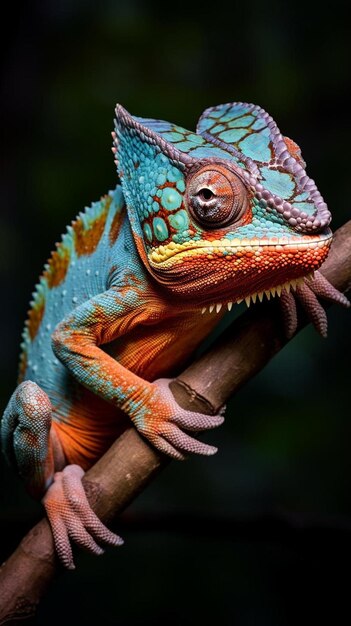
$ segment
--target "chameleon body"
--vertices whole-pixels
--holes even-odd
[[[24,332],[20,365],[20,383],[10,400],[1,422],[3,452],[25,480],[29,491],[42,498],[52,526],[58,554],[67,567],[73,567],[70,538],[96,553],[103,551],[96,542],[119,544],[121,539],[106,529],[90,509],[80,481],[84,471],[103,453],[126,426],[129,417],[140,432],[160,450],[181,460],[190,452],[211,455],[217,450],[188,434],[220,425],[223,416],[206,416],[181,409],[172,398],[166,379],[179,369],[231,305],[244,299],[249,303],[272,295],[280,296],[288,335],[296,329],[295,299],[299,299],[322,334],[326,333],[326,317],[317,297],[348,303],[317,271],[327,254],[331,241],[330,212],[307,172],[297,144],[282,135],[271,117],[257,105],[232,103],[205,110],[194,133],[168,122],[133,117],[118,104],[113,148],[121,184],[77,216],[50,257],[34,293]]]

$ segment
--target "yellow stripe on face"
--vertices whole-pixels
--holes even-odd
[[[151,266],[157,266],[168,261],[178,255],[178,257],[171,262],[181,261],[184,256],[210,255],[214,255],[218,254],[223,256],[232,255],[249,252],[258,253],[264,248],[268,246],[274,248],[278,251],[287,248],[310,249],[324,247],[331,237],[329,234],[325,236],[305,235],[302,237],[296,236],[288,237],[258,238],[256,237],[251,239],[245,238],[241,239],[237,238],[231,239],[225,238],[214,240],[206,240],[186,242],[180,244],[173,242],[153,248],[148,255]]]

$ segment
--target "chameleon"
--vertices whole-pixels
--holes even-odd
[[[119,545],[124,541],[101,522],[89,506],[81,480],[84,473],[123,431],[129,418],[142,436],[163,453],[181,461],[192,453],[211,456],[218,449],[200,441],[196,434],[223,424],[223,414],[208,416],[178,407],[169,388],[169,382],[231,306],[244,300],[248,304],[275,296],[279,297],[287,336],[292,336],[297,328],[297,300],[322,336],[327,334],[327,318],[319,299],[325,299],[349,306],[348,299],[328,282],[318,270],[327,255],[332,241],[329,210],[314,182],[307,174],[299,145],[281,133],[271,116],[257,105],[237,102],[207,108],[199,119],[195,133],[167,121],[136,117],[117,104],[112,147],[120,183],[74,219],[46,264],[33,294],[22,338],[18,384],[1,419],[1,448],[34,497],[41,498],[51,525],[57,554],[65,567],[73,570],[72,542],[99,555],[106,545]]]

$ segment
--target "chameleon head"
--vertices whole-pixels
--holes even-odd
[[[331,242],[330,213],[314,182],[306,174],[299,147],[291,140],[281,134],[272,118],[258,106],[242,103],[232,103],[207,109],[201,116],[195,133],[168,122],[134,117],[117,104],[114,140],[114,150],[136,244],[144,263],[155,278],[177,296],[195,301],[200,307],[215,302],[221,303],[234,302],[258,294],[277,291],[318,268],[326,257]]]

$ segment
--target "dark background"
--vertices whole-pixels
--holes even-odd
[[[345,3],[320,4],[268,2],[220,2],[205,9],[203,4],[129,1],[52,1],[7,5],[8,17],[3,20],[1,105],[2,139],[0,239],[1,315],[0,403],[3,409],[15,385],[19,339],[32,288],[54,243],[77,212],[117,183],[110,147],[114,104],[118,101],[136,115],[167,119],[191,129],[205,107],[238,99],[260,104],[275,118],[282,131],[300,144],[309,170],[332,210],[335,229],[349,218],[349,99],[350,35]],[[108,625],[203,624],[282,626],[327,618],[333,623],[350,620],[349,591],[351,480],[349,404],[350,313],[333,306],[329,313],[329,339],[323,342],[311,327],[305,330],[231,402],[224,427],[208,435],[207,440],[219,445],[219,453],[212,459],[193,458],[185,464],[174,463],[142,494],[117,525],[127,544],[99,559],[80,555],[76,574],[66,574],[54,585],[40,607],[35,624],[92,624],[99,620]],[[4,559],[41,512],[3,462],[0,489],[0,556]]]

